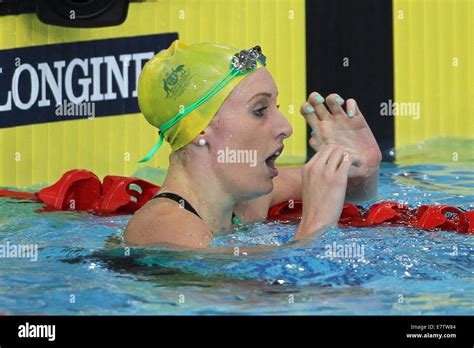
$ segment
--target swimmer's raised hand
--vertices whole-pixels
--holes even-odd
[[[357,168],[352,167],[349,173],[349,178],[367,178],[374,174],[378,176],[378,170],[380,162],[382,158],[381,151],[373,134],[358,106],[354,99],[349,99],[345,100],[337,94],[334,93],[329,95],[325,98],[315,91],[309,95],[307,102],[302,105],[300,110],[306,121],[313,131],[308,144],[317,152],[322,144],[336,143],[349,148],[357,152],[362,161],[361,165]]]
[[[361,162],[360,156],[351,149],[335,144],[323,144],[318,151],[302,169],[302,199],[303,207],[302,218],[295,239],[296,240],[316,235],[322,233],[327,226],[335,225],[338,221],[342,211],[347,187],[349,169],[353,166],[358,167]]]

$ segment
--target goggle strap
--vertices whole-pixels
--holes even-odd
[[[172,119],[163,124],[160,128],[159,135],[159,139],[155,146],[150,151],[144,158],[138,161],[138,163],[143,163],[149,161],[153,156],[157,152],[161,146],[164,140],[164,133],[172,127],[193,110],[201,105],[213,96],[219,91],[231,80],[240,72],[232,68],[219,82],[200,99],[196,102],[186,107],[183,111],[179,113]],[[230,79],[226,80],[229,76],[230,75]]]

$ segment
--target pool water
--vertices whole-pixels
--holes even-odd
[[[7,314],[89,314],[94,315],[165,314],[278,314],[357,315],[474,314],[474,236],[449,232],[433,232],[401,227],[380,226],[369,228],[334,227],[320,239],[308,243],[250,255],[218,254],[205,254],[198,252],[178,252],[148,248],[125,249],[121,237],[130,216],[98,217],[84,213],[65,212],[57,213],[35,213],[40,204],[4,198],[0,198],[0,245],[38,244],[38,257],[36,261],[26,258],[0,258],[0,312]],[[383,163],[378,197],[366,205],[389,199],[415,207],[423,204],[442,203],[469,209],[474,207],[474,176],[472,164],[399,166]],[[266,245],[281,245],[291,240],[296,228],[295,224],[271,223],[257,223],[240,227],[234,234],[216,237],[213,246]]]

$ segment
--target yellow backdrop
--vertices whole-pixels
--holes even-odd
[[[173,32],[177,32],[180,38],[189,43],[204,41],[214,42],[241,48],[247,48],[259,43],[268,59],[268,68],[273,75],[279,88],[281,109],[288,117],[294,128],[294,135],[286,141],[285,153],[279,160],[280,164],[303,163],[306,156],[306,128],[304,120],[299,114],[299,107],[306,99],[305,5],[304,0],[265,0],[243,1],[202,0],[186,1],[171,0],[131,4],[126,22],[120,26],[100,29],[79,29],[48,26],[40,22],[34,14],[5,16],[0,19],[0,49],[7,49],[48,44]],[[153,147],[157,139],[156,130],[147,124],[144,118],[136,115],[118,116],[31,125],[0,129],[0,186],[22,187],[34,185],[39,186],[54,183],[65,171],[75,168],[83,168],[93,171],[101,178],[106,175],[131,175],[147,166],[166,168],[168,163],[169,146],[158,153],[151,162],[140,164],[135,163]]]
[[[419,117],[403,115],[395,117],[395,144],[398,149],[398,158],[405,162],[411,160],[410,153],[416,152],[415,144],[423,148],[426,157],[437,155],[438,160],[451,161],[464,161],[474,159],[474,151],[473,142],[464,140],[474,138],[474,0],[393,0],[394,47],[394,74],[395,102],[418,103],[420,110]]]

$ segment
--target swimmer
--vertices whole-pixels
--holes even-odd
[[[272,205],[289,200],[303,200],[302,218],[294,237],[295,242],[319,237],[327,227],[337,224],[345,201],[365,200],[374,196],[377,190],[381,153],[376,141],[354,99],[343,100],[337,93],[324,97],[314,91],[301,107],[301,113],[313,130],[309,145],[317,152],[304,166],[297,168],[277,168],[274,163],[284,150],[284,140],[292,135],[292,127],[277,106],[278,89],[269,71],[265,68],[266,58],[260,47],[240,51],[233,48],[206,43],[189,45],[177,39],[169,48],[160,52],[145,65],[139,80],[139,105],[148,122],[160,129],[158,143],[143,161],[149,160],[165,140],[171,145],[168,173],[159,192],[132,216],[124,233],[125,239],[130,245],[146,245],[155,244],[178,249],[208,249],[215,235],[229,233],[237,220],[247,223],[266,220],[268,210]],[[233,152],[234,156],[222,156]]]

